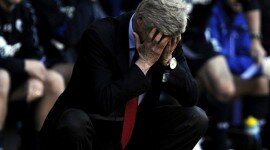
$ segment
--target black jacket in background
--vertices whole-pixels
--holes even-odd
[[[169,81],[165,84],[161,82],[162,76],[164,69],[159,62],[157,63],[151,68],[146,77],[143,73],[134,63],[130,68],[129,65],[128,29],[132,13],[128,13],[116,18],[109,18],[103,19],[91,25],[84,34],[80,43],[80,49],[78,58],[74,68],[71,80],[63,94],[61,95],[53,109],[66,106],[76,108],[82,109],[90,114],[96,114],[104,116],[106,118],[112,117],[118,118],[123,116],[124,107],[127,101],[134,97],[144,93],[146,94],[140,107],[145,107],[146,110],[158,105],[161,92],[165,92],[174,97],[178,102],[184,106],[191,106],[195,105],[197,101],[198,91],[196,81],[191,75],[185,59],[180,44],[174,52],[174,56],[178,61],[178,65],[176,69],[171,71]]]
[[[29,3],[24,2],[18,5],[10,12],[4,11],[0,6],[0,35],[7,43],[7,45],[13,45],[17,43],[21,43],[21,47],[18,52],[11,56],[4,55],[3,51],[5,50],[2,46],[0,49],[0,68],[6,69],[10,72],[15,73],[26,73],[24,69],[24,59],[27,58],[41,59],[43,55],[43,51],[39,46],[39,44],[36,27],[36,18],[33,9]]]
[[[51,42],[51,40],[55,40],[61,43],[65,46],[65,50],[69,48],[73,48],[76,46],[87,26],[95,20],[105,17],[104,13],[97,2],[93,2],[90,0],[31,0],[32,3],[37,13],[38,21],[38,28],[41,40],[41,45],[45,48],[47,56],[50,58],[61,58],[62,56],[59,51]]]

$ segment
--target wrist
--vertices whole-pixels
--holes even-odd
[[[143,61],[139,59],[134,63],[142,70],[142,72],[146,75],[148,71],[151,67],[151,65],[150,65],[144,61]]]
[[[163,66],[169,66],[170,60],[172,59],[172,55],[171,55],[167,58],[162,60],[161,62]]]
[[[164,69],[167,70],[174,70],[175,69],[177,65],[177,61],[176,58],[172,57],[168,62],[165,66],[164,64]]]
[[[256,42],[256,41],[259,42],[261,41],[263,37],[262,36],[260,33],[252,33],[251,32],[250,37],[252,41],[253,43],[253,41]]]

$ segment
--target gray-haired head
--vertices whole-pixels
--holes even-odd
[[[141,19],[142,19],[143,24],[145,32],[149,32],[151,29],[155,27],[161,32],[165,35],[170,36],[177,36],[184,32],[186,28],[188,16],[187,5],[183,0],[143,0],[139,5],[135,11],[134,20]]]

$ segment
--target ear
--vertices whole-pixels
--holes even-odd
[[[141,27],[143,23],[142,18],[143,17],[138,17],[136,20],[136,25],[140,27]]]
[[[143,24],[142,17],[137,17],[136,20],[134,20],[133,28],[135,32],[140,33],[141,29]]]

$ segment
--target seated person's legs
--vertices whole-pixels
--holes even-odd
[[[44,87],[43,82],[38,79],[34,78],[31,78],[27,80],[26,83],[20,86],[13,92],[12,93],[10,97],[10,101],[19,101],[23,99],[24,99],[29,103],[30,103],[40,98],[44,95]]]
[[[201,89],[208,93],[206,97],[201,97],[206,99],[207,103],[202,105],[207,105],[208,113],[210,118],[209,129],[208,131],[210,136],[213,140],[211,143],[211,148],[214,149],[226,149],[226,132],[229,126],[228,121],[228,112],[229,102],[235,94],[235,86],[232,75],[224,57],[220,55],[216,55],[216,56],[209,58],[202,66],[197,73],[197,77],[201,85]],[[202,102],[205,103],[205,101]]]
[[[59,95],[63,92],[65,86],[64,83],[63,79],[61,75],[54,71],[48,70],[46,73],[44,81],[34,78],[29,78],[26,83],[21,85],[12,92],[11,96],[11,100],[13,101],[24,100],[24,99],[29,103],[31,103],[37,100],[39,100],[37,107],[35,116],[36,128],[39,131],[48,113],[54,104]]]
[[[46,74],[46,77],[44,83],[43,81],[44,87],[44,94],[37,107],[36,118],[37,129],[40,130],[47,115],[57,99],[60,94],[64,91],[65,85],[63,77],[58,73],[57,72],[52,70],[48,70]]]
[[[257,78],[248,80],[245,80],[238,78],[235,79],[236,83],[237,92],[237,95],[243,96],[242,97],[244,105],[244,117],[246,118],[250,115],[260,120],[265,120],[265,118],[268,112],[268,105],[269,87],[268,82],[269,82],[266,78],[261,77]]]
[[[217,100],[222,101],[227,101],[231,99],[235,93],[235,86],[233,82],[233,78],[231,73],[230,72],[225,59],[223,56],[217,56],[208,60],[201,68],[198,72],[198,76],[199,80],[202,85],[206,90],[208,92],[216,98]]]
[[[56,64],[50,69],[54,70],[62,75],[66,84],[67,84],[70,79],[72,72],[74,64],[70,63],[59,63],[57,64]]]
[[[0,68],[0,149],[3,148],[3,131],[2,133],[4,126],[5,120],[7,112],[8,102],[8,96],[10,84],[10,77],[8,72],[7,71]]]
[[[228,112],[228,104],[223,102],[229,102],[235,93],[235,86],[233,80],[232,74],[231,74],[225,58],[221,55],[216,52],[211,44],[212,43],[207,42],[203,34],[196,39],[196,44],[192,42],[187,41],[188,48],[183,47],[184,52],[186,55],[189,66],[197,78],[200,84],[200,88],[201,92],[205,91],[211,95],[204,97],[201,96],[200,102],[203,106],[207,105],[205,109],[212,109],[211,113],[208,110],[207,115],[210,115],[209,130],[207,131],[211,132],[211,136],[215,144],[212,149],[217,149],[219,148],[226,149],[225,143],[226,139],[226,133],[228,126],[228,122],[227,118]],[[190,50],[193,54],[194,55],[190,55]],[[211,115],[212,112],[215,115]],[[199,46],[201,47],[196,47],[196,45]],[[205,98],[206,101],[202,100]]]
[[[234,79],[236,87],[236,91],[237,91],[235,95],[237,97],[249,94],[254,95],[263,95],[268,94],[269,90],[268,84],[268,80],[266,78],[262,77],[255,78],[253,79],[245,80],[238,77],[234,76]]]

